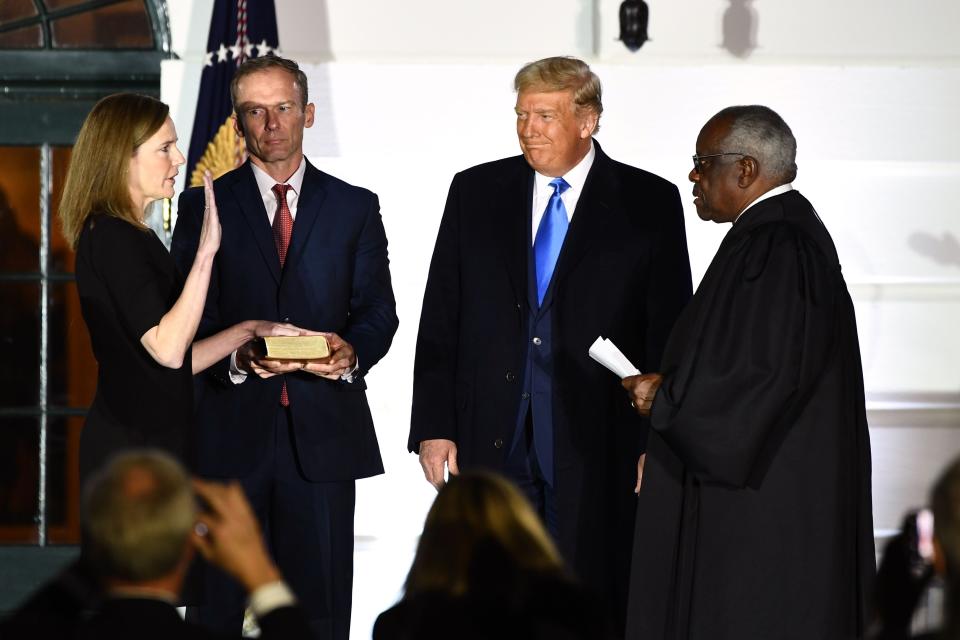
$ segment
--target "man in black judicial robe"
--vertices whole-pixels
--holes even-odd
[[[875,570],[870,477],[870,448],[854,311],[831,237],[809,202],[789,184],[796,175],[796,142],[787,124],[768,107],[731,107],[715,115],[700,131],[690,178],[701,219],[733,223],[691,302],[678,319],[665,350],[661,372],[627,378],[623,382],[640,414],[652,416],[646,464],[638,503],[627,637],[649,639],[768,639],[826,640],[864,636],[865,602]]]

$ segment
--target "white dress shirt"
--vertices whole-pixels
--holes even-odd
[[[548,176],[535,172],[535,176],[532,204],[532,241],[535,240],[540,221],[554,192],[554,188],[550,185],[551,181],[558,177],[562,177],[570,186],[560,195],[568,216],[568,222],[572,220],[575,210],[589,172],[596,155],[594,144],[591,138],[589,151],[581,161],[563,176]]]
[[[749,210],[749,209],[762,201],[793,190],[792,183],[782,185],[778,186],[766,192],[747,205],[738,215],[734,220],[734,224],[739,220],[741,216]]]
[[[296,604],[296,599],[289,587],[283,580],[278,581],[260,586],[250,594],[248,604],[253,614],[259,619],[279,608]]]
[[[306,168],[306,159],[303,157],[297,170],[283,183],[279,183],[260,167],[255,164],[251,163],[259,191],[271,226],[279,206],[277,195],[273,191],[273,187],[277,184],[288,184],[291,188],[287,191],[286,198],[292,219],[296,219],[298,203]]]

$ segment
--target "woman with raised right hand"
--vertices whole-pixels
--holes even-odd
[[[116,451],[132,447],[156,447],[166,450],[191,467],[191,433],[193,425],[193,376],[258,336],[301,334],[295,326],[267,321],[246,321],[194,343],[204,306],[221,232],[210,176],[205,176],[206,207],[197,255],[185,280],[180,277],[164,245],[144,222],[147,206],[155,200],[174,196],[174,181],[184,161],[167,105],[153,98],[134,94],[116,94],[100,100],[88,116],[75,143],[59,210],[65,236],[76,251],[76,278],[83,315],[99,367],[97,390],[80,439],[80,473],[82,481]]]

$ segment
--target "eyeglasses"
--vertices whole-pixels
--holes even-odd
[[[702,173],[704,167],[703,160],[706,159],[716,157],[733,155],[740,156],[746,156],[747,154],[735,152],[722,152],[724,153],[719,153],[703,155],[693,155],[692,158],[694,166],[694,170],[698,173]]]

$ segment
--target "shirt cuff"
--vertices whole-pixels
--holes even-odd
[[[233,351],[230,357],[229,374],[230,381],[234,384],[242,384],[247,378],[247,373],[239,369],[236,362],[237,356],[237,351]]]
[[[258,619],[262,619],[266,615],[279,608],[294,605],[296,600],[292,592],[282,579],[259,587],[250,594],[249,601],[249,607],[251,611]]]
[[[348,372],[341,375],[340,378],[343,381],[349,383],[353,383],[354,377],[355,372],[359,369],[359,360],[358,358],[353,368]]]

